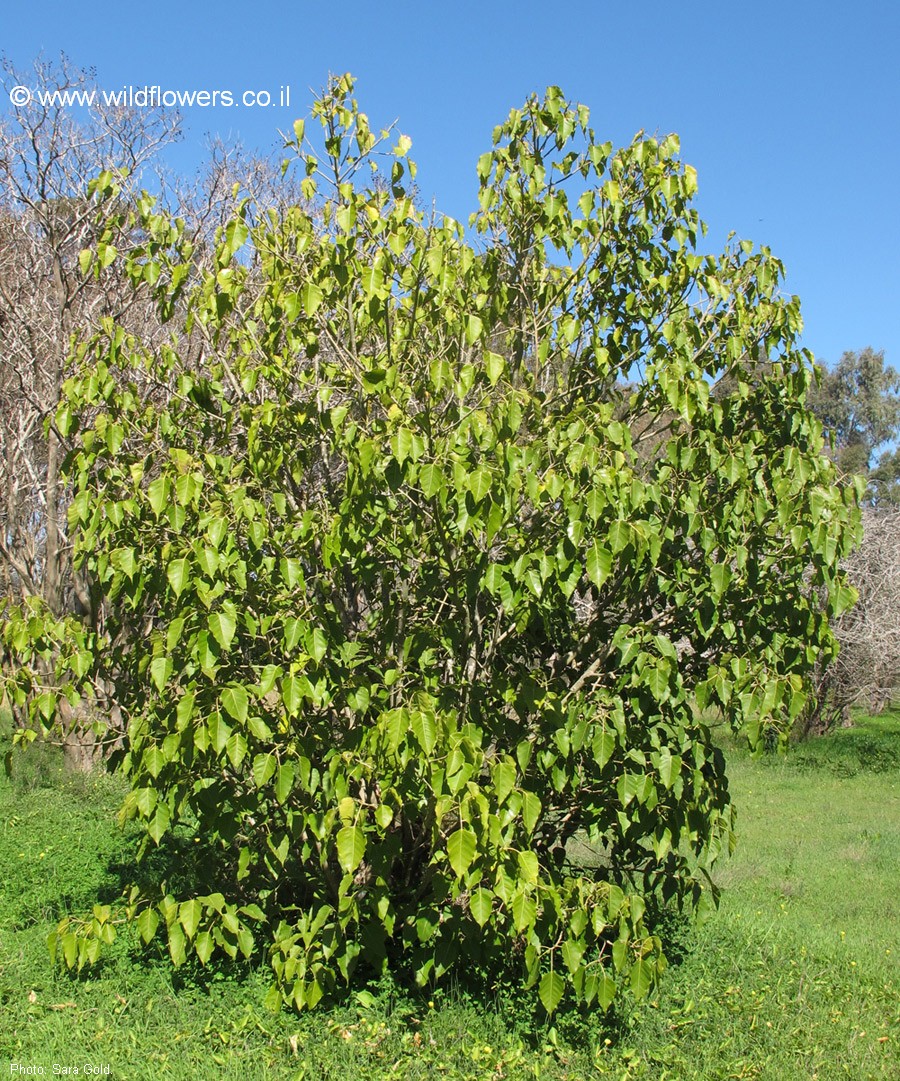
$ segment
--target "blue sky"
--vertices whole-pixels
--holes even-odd
[[[332,72],[353,72],[361,105],[378,127],[395,120],[412,139],[422,195],[446,212],[464,220],[475,205],[477,156],[490,146],[491,129],[532,92],[558,83],[569,97],[588,105],[598,137],[626,143],[638,129],[680,134],[683,158],[699,171],[698,209],[710,228],[707,246],[718,250],[729,231],[769,246],[787,267],[786,291],[800,294],[806,328],[803,341],[822,361],[835,362],[845,349],[884,348],[887,361],[900,368],[900,163],[900,5],[894,0],[860,0],[852,4],[805,0],[758,0],[753,4],[647,0],[585,3],[482,2],[293,4],[219,2],[213,5],[157,0],[151,5],[51,3],[7,5],[0,28],[0,51],[23,68],[42,50],[50,58],[64,50],[77,65],[96,67],[98,86],[114,90],[126,84],[188,89],[268,90],[276,100],[281,86],[291,87],[291,107],[188,109],[178,163],[183,169],[200,159],[205,134],[212,131],[268,152],[277,147],[277,128],[288,129]]]

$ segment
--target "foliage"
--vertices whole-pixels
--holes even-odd
[[[868,474],[868,498],[874,504],[897,504],[900,500],[900,460],[896,452],[885,451],[875,460],[877,448],[895,439],[900,431],[900,377],[894,368],[885,365],[884,352],[868,347],[858,352],[845,352],[833,369],[823,371],[819,382],[810,396],[810,405],[834,441],[837,462],[842,472]]]
[[[9,680],[9,693],[48,726],[62,688],[73,696],[102,674],[130,722],[122,765],[131,783],[122,818],[141,824],[150,850],[186,824],[216,852],[206,887],[179,893],[169,881],[129,891],[123,911],[63,921],[55,943],[69,966],[93,960],[121,917],[134,920],[146,941],[164,929],[173,962],[267,951],[276,977],[272,1001],[311,1007],[362,966],[383,972],[398,955],[424,986],[465,965],[513,962],[551,1014],[565,995],[607,1008],[622,985],[644,996],[666,966],[660,941],[643,918],[649,901],[694,907],[711,893],[707,870],[733,837],[724,761],[693,707],[717,706],[757,744],[765,730],[782,731],[804,705],[807,668],[834,647],[827,619],[853,599],[836,566],[854,537],[853,491],[838,486],[805,403],[812,361],[795,347],[799,302],[779,296],[780,263],[743,241],[716,257],[699,254],[694,171],[678,162],[678,140],[643,137],[618,151],[596,141],[583,106],[570,106],[554,88],[511,113],[478,163],[479,207],[469,227],[421,213],[404,185],[415,176],[403,135],[378,169],[390,136],[373,134],[344,76],[313,107],[325,135],[318,154],[297,122],[294,143],[306,203],[270,213],[245,205],[220,233],[213,272],[197,272],[183,228],[142,197],[133,224],[147,240],[126,258],[134,288],[152,292],[174,331],[170,345],[147,345],[108,320],[79,354],[83,371],[67,383],[55,423],[76,445],[68,463],[77,564],[106,605],[104,625],[87,631],[33,609],[9,616],[4,642],[24,662],[51,639],[62,642],[55,678],[42,681],[27,662]],[[201,328],[208,368],[182,357],[178,342]],[[102,276],[105,256],[83,255],[84,271]],[[725,374],[732,390],[712,399],[709,383]]]

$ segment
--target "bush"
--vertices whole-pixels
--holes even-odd
[[[390,136],[372,134],[344,76],[314,105],[326,149],[317,155],[298,122],[293,143],[308,204],[279,212],[246,204],[220,234],[215,273],[199,275],[184,228],[143,199],[130,226],[147,239],[126,264],[136,289],[151,290],[174,329],[170,346],[149,349],[109,321],[79,352],[80,372],[67,384],[56,422],[77,444],[69,463],[78,562],[103,610],[102,633],[36,615],[10,618],[5,640],[18,654],[66,642],[56,668],[70,695],[102,677],[129,719],[124,817],[142,823],[150,846],[186,821],[218,852],[211,893],[133,889],[124,909],[148,941],[162,926],[173,961],[268,950],[276,979],[272,1001],[310,1007],[362,967],[384,972],[398,956],[423,985],[463,965],[514,965],[551,1013],[565,994],[607,1008],[621,985],[643,995],[666,967],[662,945],[645,920],[647,908],[694,907],[712,894],[708,869],[733,836],[725,766],[694,706],[720,709],[755,741],[790,724],[805,702],[803,677],[819,652],[832,649],[827,615],[852,598],[835,565],[852,540],[853,500],[822,455],[820,429],[804,408],[812,361],[795,347],[799,302],[779,297],[780,263],[744,242],[715,257],[699,254],[694,171],[679,162],[677,140],[639,137],[620,151],[596,142],[584,106],[570,106],[554,88],[511,114],[478,164],[480,207],[469,227],[419,211],[405,184],[415,176],[404,136],[366,182]],[[57,943],[69,965],[90,961],[113,932],[104,911],[61,925]],[[51,723],[56,689],[16,682],[36,718]],[[113,256],[107,247],[83,265],[98,276]]]

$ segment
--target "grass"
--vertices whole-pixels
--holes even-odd
[[[11,1077],[9,1065],[57,1067],[108,1067],[113,1078],[330,1079],[408,1078],[675,1079],[896,1079],[900,1072],[900,716],[895,712],[796,748],[788,757],[751,758],[738,747],[728,747],[731,782],[739,812],[739,851],[718,873],[723,895],[719,910],[683,938],[681,954],[655,997],[611,1016],[560,1013],[549,1025],[514,988],[449,986],[432,999],[410,995],[385,980],[309,1015],[271,1014],[261,1005],[269,983],[266,969],[172,968],[165,957],[123,934],[93,973],[73,976],[50,966],[45,938],[61,915],[116,896],[132,850],[113,822],[123,789],[117,778],[65,776],[51,752],[33,748],[0,783],[0,1072]]]

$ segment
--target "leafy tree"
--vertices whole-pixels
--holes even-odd
[[[858,352],[845,352],[836,366],[821,373],[820,381],[811,394],[810,405],[834,441],[836,461],[844,474],[867,474],[869,482],[868,499],[874,503],[900,503],[900,462],[895,451],[884,451],[876,461],[877,449],[900,435],[900,375],[890,366],[885,366],[884,352],[868,347]]]
[[[303,204],[272,215],[245,205],[220,232],[215,267],[191,290],[194,252],[181,227],[143,198],[135,213],[148,243],[126,257],[134,288],[152,292],[174,331],[171,345],[146,344],[109,320],[80,354],[82,373],[68,382],[55,422],[77,446],[68,463],[78,564],[108,604],[106,625],[94,631],[33,606],[9,615],[4,641],[20,660],[8,690],[49,726],[61,688],[73,696],[105,670],[129,719],[124,817],[142,824],[149,847],[191,830],[213,861],[199,886],[174,879],[131,891],[121,912],[98,906],[87,920],[64,919],[56,943],[70,966],[94,960],[119,919],[135,919],[145,940],[163,929],[173,961],[267,950],[276,977],[272,1001],[311,1007],[362,964],[379,969],[398,959],[424,984],[472,961],[515,964],[550,1012],[565,994],[607,1007],[622,984],[643,995],[666,965],[646,914],[652,904],[698,905],[713,894],[707,872],[733,835],[725,765],[696,709],[717,706],[757,744],[766,731],[783,731],[805,703],[804,673],[834,646],[827,619],[853,598],[836,566],[855,536],[854,492],[839,485],[805,401],[813,378],[812,358],[797,349],[798,301],[779,296],[780,263],[743,241],[716,257],[699,253],[694,170],[679,163],[677,139],[638,138],[621,150],[596,141],[585,107],[569,105],[556,88],[511,113],[478,163],[479,207],[469,226],[421,213],[410,197],[409,139],[372,132],[344,76],[314,106],[325,148],[317,153],[298,121],[292,146],[302,172]],[[185,363],[177,342],[199,324],[209,341],[208,370]],[[29,660],[56,643],[59,660],[53,686],[36,683]],[[709,383],[726,373],[730,391],[712,399]]]

